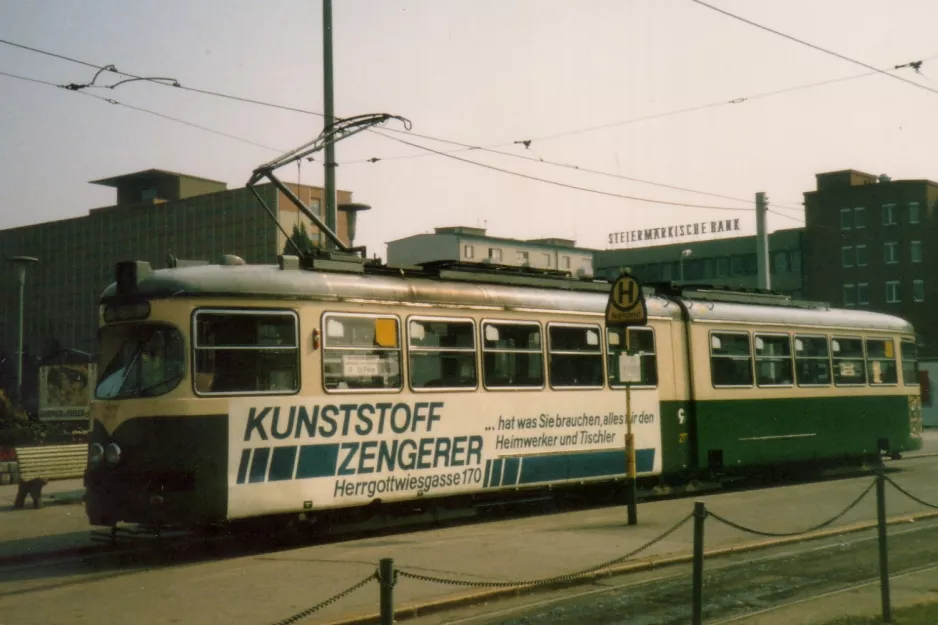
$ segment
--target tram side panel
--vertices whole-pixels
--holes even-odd
[[[695,452],[694,429],[695,411],[691,393],[691,370],[687,347],[687,338],[683,322],[678,317],[654,325],[659,343],[658,361],[659,371],[660,415],[661,444],[663,460],[662,473],[668,479],[682,481],[695,467]]]
[[[866,337],[850,332],[793,331],[789,328],[758,328],[696,323],[693,327],[693,348],[700,366],[696,372],[697,462],[700,469],[730,470],[790,463],[821,462],[827,463],[878,457],[881,451],[896,453],[909,447],[909,392],[896,375],[895,348],[888,350],[889,357],[874,366],[861,349],[852,360],[830,358],[835,339],[841,338],[838,348],[846,349],[849,340],[897,346],[898,338],[885,335]],[[813,361],[808,357],[793,359],[785,344],[803,348],[813,339],[818,347]],[[879,384],[867,384],[867,373],[876,366]],[[778,347],[774,352],[770,348],[774,340]]]

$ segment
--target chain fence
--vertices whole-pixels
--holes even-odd
[[[438,577],[410,572],[402,569],[398,570],[399,576],[421,581],[447,585],[486,588],[504,588],[529,587],[554,584],[573,580],[600,571],[627,560],[642,552],[668,537],[688,522],[694,516],[690,513],[663,533],[634,550],[624,555],[583,570],[567,574],[531,580],[505,581],[477,581]]]
[[[568,582],[611,568],[634,557],[671,536],[690,521],[694,520],[693,590],[693,624],[702,623],[702,580],[704,553],[703,527],[705,519],[709,517],[725,525],[743,532],[771,538],[802,536],[831,526],[859,505],[875,488],[879,531],[881,583],[883,590],[883,617],[891,613],[888,585],[888,569],[886,547],[886,519],[884,485],[888,482],[903,495],[928,508],[938,509],[938,505],[927,502],[911,493],[880,470],[872,483],[844,508],[831,518],[805,529],[792,532],[775,532],[756,529],[737,523],[707,509],[702,502],[696,503],[694,511],[681,519],[662,533],[630,552],[582,570],[560,575],[535,579],[504,581],[484,581],[433,576],[395,568],[391,559],[383,559],[376,571],[350,587],[311,607],[273,625],[292,625],[359,590],[374,581],[379,583],[381,594],[381,623],[393,623],[393,590],[400,578],[450,586],[494,589],[529,588]]]
[[[793,532],[774,532],[754,529],[729,520],[708,509],[707,514],[714,519],[728,526],[738,530],[760,536],[769,537],[792,537],[811,533],[825,528],[836,522],[843,517],[858,505],[876,486],[875,479],[860,495],[845,508],[837,514],[829,519],[823,522],[805,529]]]
[[[933,509],[938,509],[938,505],[932,504],[925,501],[914,495],[905,489],[887,475],[883,475],[885,480],[901,493],[910,499],[926,507]]]
[[[277,622],[273,625],[291,625],[304,619],[324,608],[342,599],[360,589],[375,580],[380,581],[380,577],[377,571],[364,578],[364,579],[327,599],[290,617]]]

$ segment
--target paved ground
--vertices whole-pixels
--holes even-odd
[[[247,555],[190,553],[161,560],[95,557],[25,565],[10,565],[9,557],[43,550],[88,546],[88,528],[81,506],[49,506],[40,510],[11,511],[15,488],[0,486],[0,560],[9,564],[0,569],[0,623],[126,623],[128,613],[141,625],[173,622],[219,624],[276,622],[329,597],[374,572],[379,558],[392,557],[399,568],[418,574],[470,581],[514,581],[570,573],[622,555],[658,536],[691,513],[693,499],[686,498],[642,504],[638,527],[625,526],[625,510],[619,507],[499,521]],[[700,498],[713,511],[744,524],[770,531],[792,531],[811,526],[835,514],[868,487],[872,479],[863,477],[766,489],[706,495]],[[938,502],[938,457],[896,462],[894,479],[927,501]],[[459,598],[485,590],[401,578],[395,591],[398,607]],[[307,622],[328,622],[376,612],[378,587],[375,583],[322,610]],[[690,523],[642,553],[642,558],[656,560],[689,554],[692,542]],[[759,539],[708,520],[707,549],[736,547]],[[834,525],[840,528],[876,519],[872,495]],[[817,615],[859,606],[875,613],[878,590],[872,588],[873,610],[866,609],[864,592],[831,608],[819,604],[808,611]],[[890,516],[922,512],[924,508],[890,490],[888,504]],[[46,488],[50,494],[80,492],[80,482],[54,482]],[[908,598],[921,596],[913,574],[896,581],[899,588],[909,586]],[[797,614],[784,621],[769,621],[766,614],[751,623],[810,623]],[[924,453],[938,448],[938,432],[929,432]],[[445,622],[447,617],[441,612],[425,622]],[[903,602],[903,591],[897,589],[896,604]]]

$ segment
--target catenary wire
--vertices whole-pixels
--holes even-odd
[[[113,99],[82,91],[77,91],[81,95],[89,97],[114,105],[120,106],[194,128],[268,150],[279,153],[284,153],[283,149],[273,147],[204,126],[152,110],[118,101]],[[57,84],[47,81],[0,71],[0,75],[16,79],[58,88]]]
[[[29,51],[78,64],[101,71],[107,71],[134,79],[168,87],[175,88],[190,92],[213,96],[240,102],[264,106],[287,111],[323,117],[323,113],[294,107],[209,90],[186,86],[178,82],[166,82],[166,78],[154,78],[144,77],[118,70],[112,66],[101,66],[75,58],[20,44],[0,38],[0,44],[4,44]]]
[[[792,36],[742,17],[725,10],[709,4],[700,0],[690,0],[695,3],[732,18],[789,40],[843,60],[863,67],[933,93],[938,94],[938,90],[908,79],[900,75],[891,73],[863,62]]]
[[[589,188],[538,177],[455,156],[432,148],[407,141],[398,137],[390,136],[381,132],[371,131],[380,136],[419,149],[426,150],[448,158],[494,171],[530,180],[570,189],[611,197],[665,205],[717,210],[744,212],[753,212],[753,208],[730,207],[674,202],[633,196]]]
[[[800,219],[796,217],[787,215],[776,211],[770,208],[766,211],[777,216],[794,221],[801,223],[804,223],[805,220],[802,218]]]
[[[140,80],[202,94],[294,112],[318,116],[322,113],[224,93],[190,87],[162,79],[142,77],[118,70],[113,66],[101,66],[82,60],[6,40],[0,38],[0,43],[75,63],[102,71],[108,71],[129,77],[133,80]],[[878,73],[892,74],[871,66],[863,65],[874,71],[852,76],[822,81],[724,101],[716,102],[594,127],[564,132],[516,143],[524,143],[593,131],[718,106],[741,103],[746,101],[868,76]],[[667,188],[741,202],[750,202],[751,200],[666,184],[562,163],[495,150],[510,144],[497,144],[490,146],[474,146],[418,133],[406,133],[425,139],[458,145],[461,149],[449,151],[482,150],[505,156],[509,156],[592,174],[621,179]],[[270,150],[277,149],[150,110],[118,102],[111,102],[183,124]],[[365,159],[370,162],[449,154],[438,151],[423,149],[425,153],[393,157]],[[52,83],[3,73],[11,77],[57,86]],[[796,210],[783,204],[775,204],[777,208]],[[408,132],[388,127],[391,132]],[[938,57],[929,57],[923,60],[931,60]]]

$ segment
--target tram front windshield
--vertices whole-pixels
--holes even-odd
[[[112,399],[153,397],[167,393],[178,385],[185,373],[185,354],[182,336],[176,329],[169,326],[153,324],[122,324],[102,328],[99,333],[100,365],[102,371],[96,390],[96,398],[101,399]]]

